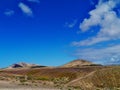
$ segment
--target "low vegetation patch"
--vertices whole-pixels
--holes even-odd
[[[110,89],[116,88],[120,88],[120,67],[112,67],[114,68],[110,68],[96,71],[92,78],[92,80],[91,80],[94,85],[95,86],[99,88],[112,88]]]

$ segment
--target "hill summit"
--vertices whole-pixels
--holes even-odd
[[[28,68],[40,66],[36,64],[32,64],[21,62],[19,63],[12,64],[12,65],[8,67],[8,69],[21,68]]]
[[[74,67],[87,66],[93,66],[91,65],[95,66],[93,65],[97,66],[99,64],[95,64],[89,61],[80,59],[76,59],[78,60],[74,60],[62,66],[63,67]]]

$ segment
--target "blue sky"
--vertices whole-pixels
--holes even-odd
[[[119,33],[120,35],[120,25],[119,27],[120,20],[120,16],[119,18],[120,12],[119,8],[120,0],[113,1],[115,0],[6,0],[2,0],[0,4],[0,61],[1,59],[0,67],[5,67],[13,63],[22,62],[35,63],[45,65],[55,66],[64,64],[72,60],[79,58],[88,60],[99,63],[116,63],[120,62],[119,58],[120,56],[120,48],[119,44],[120,38]]]

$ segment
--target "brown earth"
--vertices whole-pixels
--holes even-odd
[[[9,88],[9,85],[13,87],[29,87],[29,86],[39,88],[43,87],[44,88],[65,88],[65,90],[72,88],[71,90],[93,90],[100,89],[98,90],[109,89],[115,90],[119,88],[120,88],[120,66],[105,66],[94,64],[90,62],[86,61],[76,60],[78,61],[74,61],[60,67],[43,67],[27,68],[3,69],[0,70],[0,80],[2,80],[3,82],[0,81],[0,87],[4,86],[3,84],[7,82],[12,82],[12,84],[7,85]],[[74,88],[79,88],[77,89],[72,89]],[[77,64],[77,68],[76,66]],[[79,68],[78,66],[79,64]]]

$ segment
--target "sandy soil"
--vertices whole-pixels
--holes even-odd
[[[0,81],[0,90],[58,90],[60,89],[47,88],[38,87],[32,86],[26,86],[14,84],[10,82],[6,81]]]

